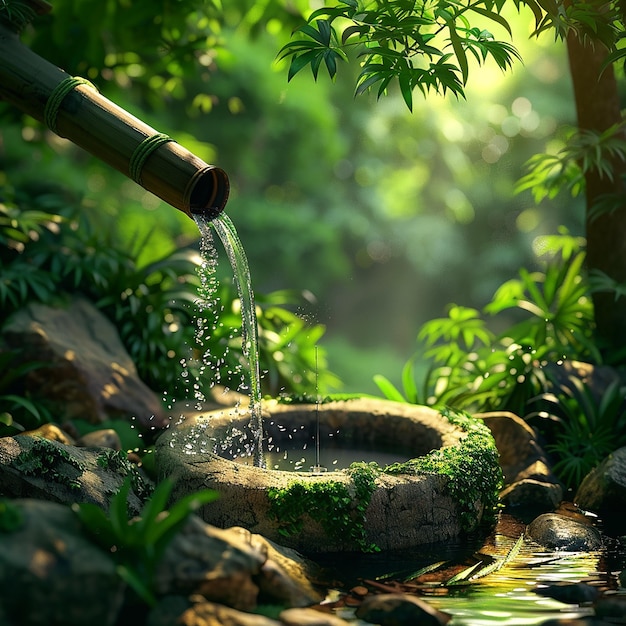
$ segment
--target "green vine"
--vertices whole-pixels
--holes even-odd
[[[347,472],[353,483],[349,486],[333,480],[315,482],[295,480],[285,488],[268,490],[268,497],[270,501],[270,513],[279,523],[279,533],[288,536],[298,533],[302,528],[305,516],[318,520],[332,540],[351,544],[363,552],[374,552],[380,550],[376,545],[367,541],[365,526],[365,514],[375,487],[376,476],[382,471],[376,463],[352,463]]]
[[[479,514],[476,503],[483,503],[483,522],[493,522],[498,506],[498,497],[502,484],[502,475],[497,448],[489,430],[483,422],[464,413],[444,409],[440,412],[450,423],[462,429],[467,434],[458,445],[437,449],[424,456],[388,466],[383,470],[387,474],[435,474],[447,476],[449,493],[460,506],[462,527],[466,532],[475,529]]]

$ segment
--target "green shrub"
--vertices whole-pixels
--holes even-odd
[[[139,517],[129,517],[127,501],[131,482],[130,476],[111,501],[108,514],[97,505],[90,503],[73,504],[72,508],[79,518],[88,534],[115,559],[119,576],[146,602],[151,605],[155,604],[154,579],[157,567],[167,546],[192,513],[202,506],[213,501],[218,497],[217,492],[210,490],[203,490],[186,496],[167,509],[167,503],[173,487],[173,482],[168,478],[156,487],[152,496],[145,504]]]
[[[572,238],[564,237],[554,242],[558,247],[550,258],[544,262],[542,271],[531,272],[521,269],[518,278],[508,281],[498,289],[492,300],[484,309],[484,317],[478,310],[451,304],[446,318],[432,320],[423,325],[418,334],[420,349],[405,365],[402,376],[403,390],[399,391],[385,377],[377,376],[376,381],[384,395],[390,399],[441,407],[449,407],[473,411],[509,410],[524,416],[529,400],[549,387],[543,367],[569,359],[598,361],[600,357],[593,341],[593,312],[588,286],[582,274],[584,251],[570,247]],[[497,335],[490,329],[486,315],[494,316],[504,310],[520,320]],[[415,364],[426,359],[428,366],[422,378],[416,381]]]
[[[589,472],[614,450],[626,445],[626,387],[620,381],[616,380],[607,386],[603,393],[597,393],[588,385],[571,374],[565,382],[555,383],[553,391],[542,394],[534,399],[541,409],[528,415],[527,419],[543,433],[548,442],[547,449],[555,458],[554,470],[567,487],[575,489],[585,476]]]

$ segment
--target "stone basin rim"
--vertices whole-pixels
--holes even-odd
[[[350,443],[363,443],[371,446],[377,432],[376,425],[381,423],[381,417],[386,420],[383,434],[387,442],[381,446],[379,437],[376,443],[387,450],[394,444],[399,445],[407,460],[421,457],[438,448],[457,445],[466,433],[442,418],[441,413],[431,408],[389,401],[375,400],[375,406],[378,410],[372,410],[371,400],[364,406],[359,398],[347,400],[335,400],[317,404],[311,403],[284,403],[279,400],[262,400],[263,429],[266,434],[272,420],[278,420],[272,434],[278,436],[278,426],[293,426],[294,420],[307,420],[312,423],[321,415],[322,426],[328,426],[329,421],[344,432],[349,429],[359,428],[359,424],[345,424],[349,420],[363,420],[370,430],[368,442],[361,438],[355,441],[350,433],[344,447],[350,449]],[[246,428],[250,420],[250,408],[246,405],[206,411],[198,411],[184,416],[175,424],[201,439],[219,438],[228,427]],[[314,481],[336,479],[346,475],[346,469],[329,470],[319,474],[306,471],[291,471],[242,464],[217,452],[209,450],[200,453],[190,450],[189,456],[200,456],[219,466],[224,464],[228,467],[235,466],[238,472],[246,474],[248,469],[266,476],[271,480],[272,476],[280,477],[279,483],[289,480],[308,478]],[[429,435],[420,450],[411,449],[411,440],[398,442],[394,437],[395,430],[388,427],[391,419],[401,420],[415,438]]]
[[[207,523],[220,527],[241,526],[270,540],[306,554],[353,551],[355,546],[341,539],[331,538],[316,514],[305,514],[300,532],[286,536],[281,532],[268,495],[270,490],[287,488],[294,483],[334,482],[345,485],[353,494],[355,485],[346,469],[318,474],[267,469],[237,463],[212,453],[187,453],[182,449],[191,442],[197,443],[201,430],[213,419],[212,428],[233,411],[228,409],[189,416],[161,435],[156,445],[156,466],[160,479],[170,475],[176,480],[172,500],[177,500],[199,489],[208,488],[218,491],[220,496],[216,502],[203,507],[199,513]],[[379,473],[375,480],[375,487],[365,513],[365,529],[368,541],[377,544],[382,551],[410,549],[423,544],[455,539],[468,529],[464,522],[461,504],[452,496],[449,487],[450,477],[443,473],[393,474]],[[432,408],[367,398],[310,405],[286,405],[273,401],[263,402],[263,409],[271,416],[277,413],[295,415],[307,410],[325,412],[337,419],[359,416],[370,423],[381,422],[384,430],[395,419],[399,425],[421,434],[438,429],[440,444],[452,447],[460,445],[467,432],[457,423],[453,423]],[[476,525],[481,521],[486,494],[484,490],[471,506]],[[242,419],[241,408],[236,417]]]

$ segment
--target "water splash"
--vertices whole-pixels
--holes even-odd
[[[215,230],[223,245],[232,267],[241,304],[242,326],[242,347],[243,353],[248,362],[250,383],[250,426],[254,442],[253,457],[254,466],[260,467],[264,466],[260,378],[260,371],[258,351],[258,340],[256,310],[254,296],[251,285],[250,270],[245,252],[234,225],[227,214],[223,213],[213,220],[209,220],[199,215],[194,216],[204,242],[210,238],[212,241],[211,226]],[[209,262],[214,263],[216,258],[210,257]]]

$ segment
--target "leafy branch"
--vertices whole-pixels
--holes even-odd
[[[585,175],[593,171],[602,178],[612,182],[614,178],[614,165],[616,161],[626,162],[626,140],[624,136],[625,128],[624,123],[614,125],[602,132],[582,129],[568,129],[564,147],[555,154],[536,154],[525,164],[529,172],[518,183],[516,190],[518,193],[530,188],[537,203],[546,198],[552,199],[563,189],[569,190],[572,196],[576,196],[584,189]],[[600,207],[596,206],[592,215],[597,215]],[[601,210],[604,211],[608,209],[603,202]]]
[[[431,91],[445,95],[449,91],[462,99],[469,76],[469,58],[481,65],[491,59],[504,72],[521,56],[513,45],[495,38],[492,33],[473,22],[486,23],[503,29],[512,37],[512,28],[502,13],[506,0],[339,0],[312,12],[305,24],[295,30],[296,39],[289,42],[279,51],[279,59],[290,59],[288,80],[309,65],[315,80],[323,63],[332,79],[336,76],[338,64],[349,60],[351,51],[355,51],[361,69],[356,81],[355,95],[374,90],[379,98],[386,93],[390,85],[396,83],[408,108],[412,110],[414,89],[419,89],[424,96]],[[535,16],[535,37],[550,29],[561,40],[574,31],[585,43],[603,45],[610,53],[609,58],[613,61],[623,57],[626,53],[615,48],[623,35],[620,13],[615,3],[599,6],[594,2],[577,2],[565,5],[554,0],[513,0],[517,8],[528,7]]]
[[[297,29],[298,38],[286,44],[279,53],[279,59],[291,59],[288,74],[289,81],[305,67],[310,66],[315,80],[323,63],[330,77],[335,78],[339,61],[348,61],[350,52],[355,50],[361,67],[356,83],[356,95],[375,89],[378,98],[385,93],[392,83],[397,83],[407,107],[412,110],[414,89],[419,89],[424,96],[431,91],[443,94],[449,91],[457,97],[464,97],[464,89],[469,76],[469,56],[481,65],[491,57],[502,70],[507,70],[520,55],[512,45],[495,39],[490,31],[472,25],[465,15],[471,13],[511,32],[508,22],[498,13],[503,5],[489,1],[460,2],[456,0],[401,2],[339,0],[336,5],[323,7],[313,12],[306,23]]]

